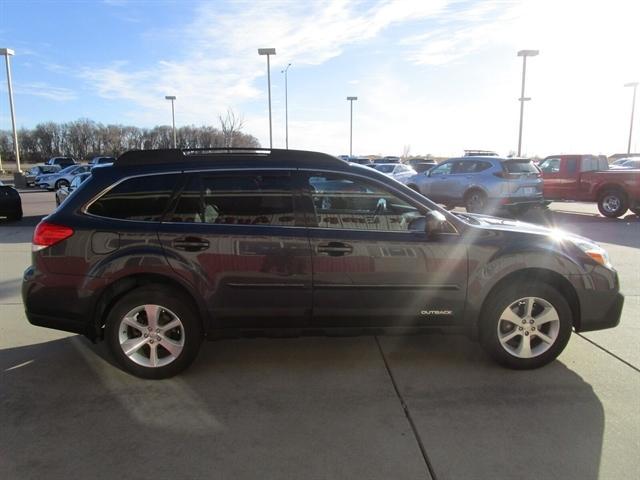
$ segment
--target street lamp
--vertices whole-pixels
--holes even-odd
[[[357,100],[359,98],[354,96],[350,96],[346,98],[350,103],[350,143],[349,156],[351,157],[353,156],[352,151],[352,145],[353,123],[353,101]]]
[[[631,82],[624,85],[626,87],[633,87],[632,107],[631,112],[630,128],[629,133],[628,145],[627,154],[631,154],[631,146],[633,126],[634,118],[634,114],[636,94],[637,87],[640,82]]]
[[[173,132],[173,146],[175,150],[177,147],[176,131],[175,122],[175,118],[174,101],[176,100],[176,96],[165,96],[165,99],[171,101],[172,116]]]
[[[275,55],[276,53],[275,48],[258,48],[258,55],[267,55],[267,64],[268,86],[268,93],[269,115],[269,130],[270,148],[273,148],[272,143],[272,124],[271,101],[271,97],[270,74],[270,55]]]
[[[15,115],[13,99],[13,95],[11,77],[10,64],[9,57],[15,54],[14,50],[7,48],[0,48],[0,55],[5,56],[6,62],[6,66],[8,89],[9,100],[12,124],[14,148],[17,170],[20,174],[21,170],[19,152],[18,139],[17,135]]]
[[[519,158],[521,154],[522,132],[523,122],[523,118],[524,102],[532,99],[524,96],[525,90],[526,62],[527,57],[531,57],[539,55],[539,50],[522,50],[517,52],[517,56],[523,57],[522,85],[521,90],[521,95],[519,99],[520,103],[520,123],[519,127],[518,150],[517,154]]]
[[[289,63],[285,69],[280,72],[285,74],[285,133],[286,149],[288,149],[288,93],[288,81],[287,76],[288,70],[292,63]]]

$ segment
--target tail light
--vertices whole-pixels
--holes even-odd
[[[37,226],[34,232],[32,243],[32,251],[38,251],[56,244],[70,237],[74,234],[74,230],[69,227],[41,221]]]

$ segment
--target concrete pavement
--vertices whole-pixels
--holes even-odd
[[[541,370],[526,372],[508,371],[493,364],[476,344],[457,336],[380,337],[229,340],[206,343],[193,367],[177,378],[155,382],[134,378],[113,367],[103,344],[95,345],[78,336],[30,326],[25,320],[19,295],[20,275],[30,259],[30,236],[37,219],[53,207],[53,193],[24,194],[25,220],[19,224],[0,224],[0,457],[0,478],[302,478],[431,479],[499,479],[503,478],[628,479],[640,473],[640,358],[638,344],[640,337],[640,222],[635,218],[612,221],[595,216],[595,205],[552,204],[557,222],[565,229],[594,238],[607,248],[620,274],[627,298],[620,328],[574,336],[559,360]]]

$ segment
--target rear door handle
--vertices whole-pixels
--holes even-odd
[[[330,256],[342,256],[347,255],[353,253],[353,247],[348,244],[340,242],[330,242],[325,244],[319,244],[317,247],[317,252],[321,254],[326,254]]]
[[[205,250],[209,248],[209,242],[205,239],[197,237],[190,237],[186,237],[180,238],[173,240],[172,245],[174,249],[183,250],[189,252],[193,252]]]

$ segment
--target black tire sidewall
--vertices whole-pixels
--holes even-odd
[[[481,319],[480,339],[482,346],[492,358],[502,365],[514,369],[533,369],[541,367],[553,361],[565,348],[571,335],[573,322],[571,310],[568,303],[559,291],[552,286],[542,283],[531,283],[529,284],[517,284],[495,292],[489,297]],[[547,351],[534,358],[525,359],[516,357],[508,353],[500,344],[497,333],[497,325],[501,314],[507,307],[517,300],[526,297],[536,297],[541,298],[552,304],[558,313],[560,321],[560,327],[556,341]]]
[[[607,190],[599,197],[597,206],[600,213],[604,216],[611,218],[616,218],[621,216],[627,211],[628,207],[628,203],[626,197],[626,195],[618,190]],[[606,197],[612,195],[617,196],[620,200],[620,207],[614,212],[609,212],[604,209],[603,205],[603,201]]]
[[[172,377],[187,368],[197,356],[203,336],[201,322],[192,305],[183,295],[178,295],[173,291],[164,287],[140,287],[126,294],[115,303],[107,316],[105,328],[105,339],[112,354],[117,363],[126,371],[138,377],[150,379],[160,379]],[[156,304],[168,309],[175,313],[180,319],[184,328],[185,344],[179,357],[171,363],[163,367],[151,368],[138,365],[125,355],[120,346],[118,335],[120,321],[131,309],[144,304]]]
[[[464,198],[465,208],[468,213],[483,213],[487,208],[487,195],[483,192],[479,190],[472,190],[466,194]],[[481,208],[477,210],[469,209],[469,202],[472,196],[478,195],[483,201]]]

